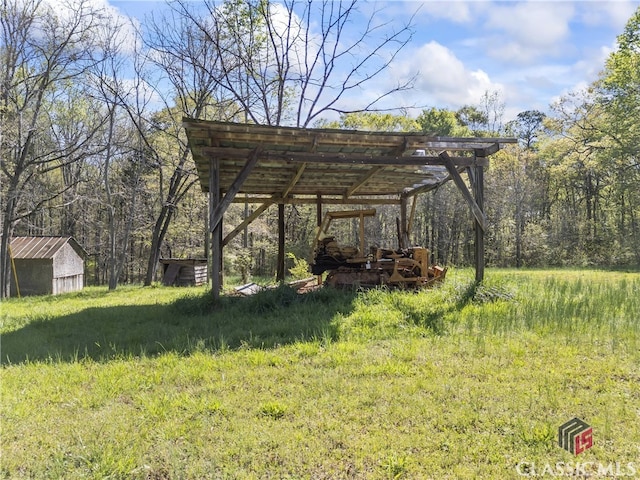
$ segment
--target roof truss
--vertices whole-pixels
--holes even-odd
[[[515,143],[516,139],[498,138],[456,138],[431,136],[420,133],[399,133],[309,129],[214,122],[184,118],[183,123],[198,172],[202,190],[209,193],[209,221],[212,243],[210,264],[213,296],[217,299],[221,285],[222,248],[247,225],[272,204],[279,204],[278,279],[284,280],[284,203],[317,203],[320,216],[322,204],[399,204],[401,211],[400,239],[408,238],[406,212],[407,198],[435,188],[452,179],[473,211],[476,228],[476,280],[480,282],[484,273],[484,232],[486,221],[482,206],[483,169],[488,163],[488,157],[498,151],[504,143]],[[242,201],[263,204],[223,239],[221,221],[227,208],[240,192]],[[465,169],[469,174],[474,196],[460,175]]]
[[[312,203],[320,195],[325,203],[334,200],[338,203],[397,203],[400,197],[410,196],[434,188],[455,177],[455,171],[468,167],[488,165],[488,156],[498,151],[504,143],[513,143],[516,139],[500,138],[459,138],[431,136],[413,132],[391,133],[281,127],[229,123],[184,119],[183,122],[199,175],[202,191],[209,191],[211,159],[215,159],[219,175],[219,184],[225,205],[233,201],[237,193],[243,193],[242,201],[285,203]]]

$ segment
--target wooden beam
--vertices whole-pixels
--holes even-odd
[[[475,149],[475,154],[476,158],[480,158],[487,157],[496,153],[500,150],[500,144],[498,143],[494,143],[492,144],[487,146],[483,148],[481,148]]]
[[[484,278],[485,262],[485,257],[484,228],[476,221],[474,226],[475,232],[475,278],[477,283],[482,282]],[[475,200],[482,212],[484,205],[484,167],[480,166],[472,167],[474,172],[471,176],[475,196]]]
[[[219,299],[222,284],[220,275],[222,260],[222,246],[221,242],[222,232],[222,226],[220,221],[213,227],[211,227],[214,213],[218,207],[220,202],[219,175],[219,160],[216,158],[210,158],[209,194],[209,221],[211,236],[211,246],[210,264],[212,295],[215,302]]]
[[[370,179],[385,168],[384,166],[379,166],[373,168],[370,170],[349,188],[345,194],[345,199],[351,196],[360,188]]]
[[[309,163],[379,165],[403,165],[410,166],[433,165],[443,165],[442,160],[437,156],[402,156],[378,154],[348,153],[312,152],[306,151],[298,152],[271,150],[264,149],[259,158],[266,162],[288,162]],[[212,155],[227,159],[244,159],[254,150],[246,148],[198,146],[193,147],[195,154],[199,153],[204,157]],[[488,164],[488,159],[481,157],[476,158],[469,156],[456,156],[450,158],[456,166],[468,166],[479,162]]]
[[[484,231],[486,226],[486,218],[484,213],[478,205],[467,187],[456,167],[451,160],[447,152],[441,152],[439,156],[443,161],[451,177],[458,188],[469,205],[476,220],[481,229]]]
[[[223,199],[216,205],[215,209],[211,215],[210,229],[214,229],[221,220],[228,207],[232,202],[242,186],[244,182],[248,177],[258,160],[260,150],[257,148],[252,151],[252,153],[225,195]]]
[[[400,205],[400,198],[396,196],[391,196],[375,198],[367,197],[360,198],[356,197],[346,199],[343,197],[326,197],[322,196],[322,203],[329,205]],[[280,203],[296,205],[313,205],[317,204],[317,197],[309,197],[291,196],[284,198],[279,196],[275,197],[255,195],[257,196],[249,196],[249,202],[259,204],[270,201],[273,203]],[[234,203],[241,203],[246,200],[244,198],[234,200]]]
[[[267,201],[261,205],[239,225],[223,239],[223,246],[225,246],[242,231],[265,211],[267,210],[269,206],[273,205],[276,201]]]
[[[299,166],[296,173],[285,190],[284,191],[282,195],[283,198],[287,198],[287,197],[291,191],[300,179],[302,175],[303,174],[307,164],[303,162],[303,164]]]
[[[284,208],[284,204],[280,203],[278,206],[278,249],[277,264],[276,281],[282,283],[285,279],[285,231]]]
[[[408,190],[402,193],[399,197],[415,197],[420,194],[426,193],[435,189],[446,183],[451,180],[450,176],[440,181],[436,182],[432,184],[428,184]]]

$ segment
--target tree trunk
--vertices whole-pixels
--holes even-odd
[[[3,220],[2,231],[2,236],[0,240],[0,249],[2,261],[0,267],[1,274],[0,279],[0,298],[8,298],[10,295],[11,273],[11,262],[9,252],[9,247],[10,239],[13,235],[14,227],[13,222],[10,222],[9,211],[14,209],[10,207],[5,210],[5,216]]]
[[[155,278],[160,257],[160,250],[173,215],[173,209],[165,205],[163,206],[160,214],[154,226],[152,237],[151,249],[147,266],[147,271],[144,283],[145,286],[150,286]]]
[[[17,186],[17,176],[14,176],[9,187],[6,200],[6,206],[3,213],[2,231],[2,235],[0,243],[0,298],[8,298],[10,295],[11,273],[12,274],[9,252],[9,245],[14,233],[15,224],[13,220],[15,216],[17,207],[17,198],[16,194]]]

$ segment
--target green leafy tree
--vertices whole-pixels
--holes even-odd
[[[604,132],[607,120],[602,107],[596,102],[592,89],[565,96],[553,106],[553,115],[546,123],[553,137],[539,150],[548,166],[553,183],[551,188],[556,201],[552,213],[554,221],[553,243],[558,249],[558,258],[575,253],[577,258],[564,258],[569,263],[604,263],[611,247],[608,236],[611,227],[605,206],[615,187],[611,173],[615,158],[610,155],[610,140]]]
[[[537,110],[528,110],[517,114],[516,119],[507,123],[506,128],[507,134],[517,137],[525,150],[535,150],[537,141],[539,136],[544,130],[544,121],[546,114]]]
[[[595,86],[598,100],[607,119],[602,123],[602,127],[609,141],[609,153],[615,160],[611,166],[611,173],[614,177],[617,193],[612,204],[616,206],[617,227],[619,231],[618,250],[629,252],[626,256],[634,259],[636,263],[640,263],[640,220],[638,212],[640,211],[640,8],[638,8],[629,20],[623,32],[617,39],[618,47],[609,57],[599,80]]]
[[[421,130],[427,134],[443,136],[458,137],[471,136],[470,130],[460,122],[456,112],[442,108],[433,108],[423,110],[417,118]]]
[[[315,127],[320,128],[330,128],[354,130],[399,132],[406,131],[419,131],[419,126],[416,120],[406,115],[398,115],[389,113],[373,112],[358,112],[354,113],[342,114],[339,121],[328,122],[324,121],[316,122]]]

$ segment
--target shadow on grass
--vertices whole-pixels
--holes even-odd
[[[335,316],[340,313],[347,314],[353,309],[354,293],[323,289],[300,296],[289,287],[284,286],[261,292],[251,297],[223,297],[214,307],[209,293],[184,297],[169,305],[120,306],[87,308],[79,312],[44,320],[36,320],[15,331],[4,334],[2,338],[1,364],[14,364],[29,361],[57,361],[68,362],[88,358],[98,361],[106,361],[118,358],[141,355],[152,355],[168,351],[187,355],[196,351],[213,351],[242,348],[268,348],[300,341],[327,340],[336,338]]]

